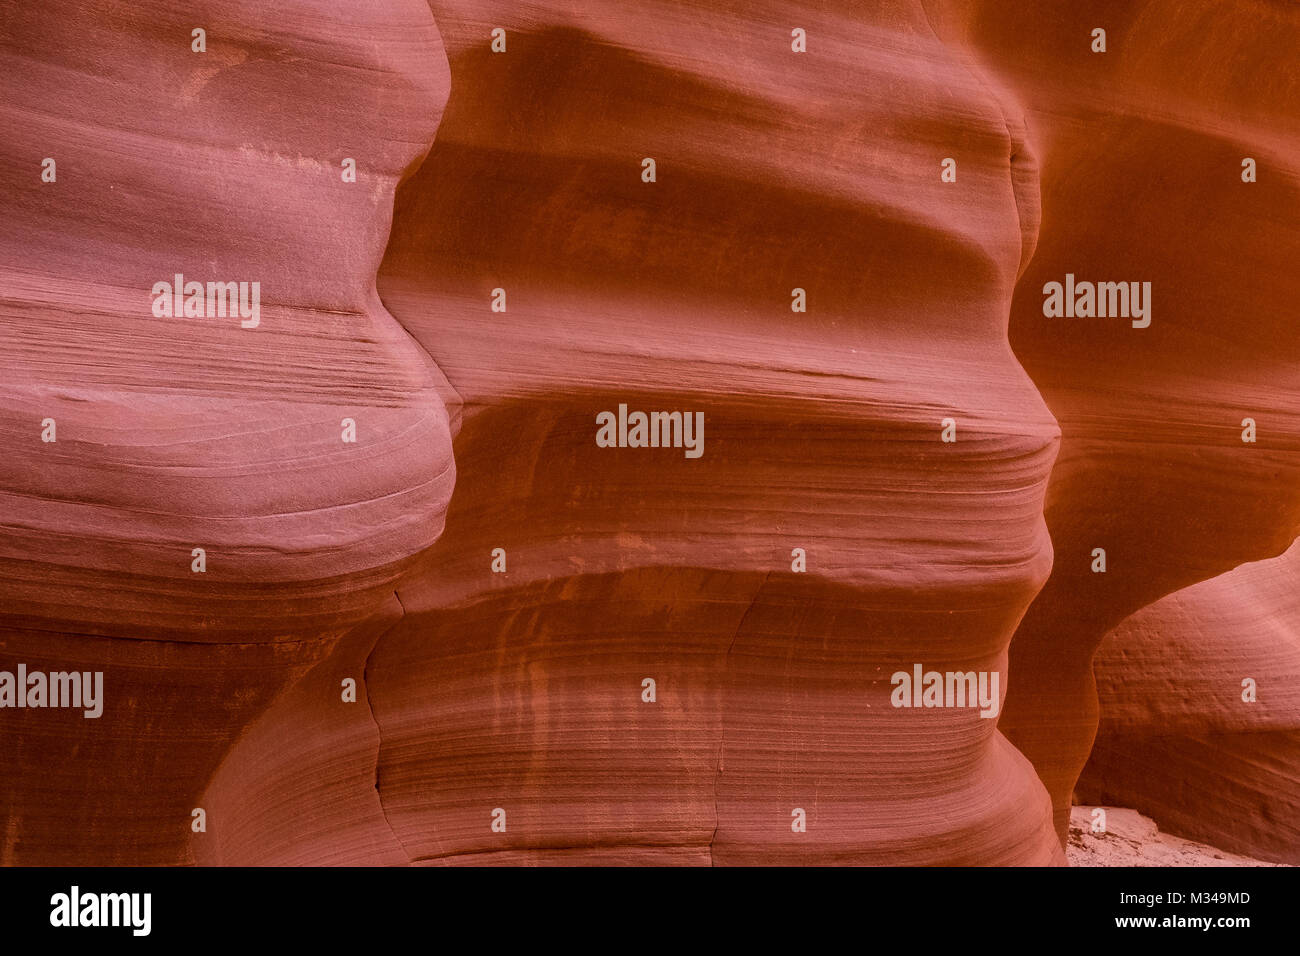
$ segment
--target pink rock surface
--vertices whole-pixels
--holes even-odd
[[[373,278],[387,238],[394,189],[431,143],[449,82],[445,58],[428,8],[412,1],[347,5],[323,17],[317,4],[232,2],[192,11],[174,3],[8,5],[0,16],[0,70],[17,81],[1,106],[5,228],[0,236],[3,338],[0,354],[0,596],[0,669],[54,669],[71,661],[105,673],[107,712],[96,721],[65,711],[5,710],[2,859],[9,863],[166,863],[192,860],[205,836],[190,832],[191,811],[229,749],[251,723],[354,630],[380,616],[406,563],[438,536],[455,473],[437,371],[380,303]],[[156,318],[150,289],[178,272],[198,281],[258,281],[262,290],[259,327],[243,329],[238,318]],[[373,747],[350,767],[358,787],[373,785]],[[191,53],[191,28],[207,30],[207,53]],[[357,443],[341,443],[342,418],[358,422]],[[339,163],[355,157],[359,181],[343,183]],[[56,159],[57,181],[41,182],[41,158]],[[41,442],[46,417],[57,422],[57,442]],[[206,572],[191,571],[195,547],[206,550]]]
[[[1136,866],[1159,867],[1218,867],[1271,866],[1267,862],[1223,851],[1213,846],[1194,842],[1161,831],[1155,822],[1131,809],[1109,806],[1100,808],[1106,812],[1104,832],[1094,832],[1092,815],[1098,808],[1077,806],[1072,808],[1067,858],[1071,866],[1091,867]]]
[[[1300,40],[1300,11],[1260,0],[1245,18],[1211,2],[1063,5],[897,0],[863,4],[465,0],[231,1],[191,11],[169,0],[52,3],[0,11],[0,64],[15,89],[1,104],[0,415],[0,668],[103,670],[106,714],[1,709],[0,863],[257,864],[655,863],[1062,864],[1071,792],[1105,715],[1090,777],[1166,827],[1266,859],[1291,858],[1296,728],[1289,558],[1224,572],[1281,553],[1300,531],[1300,379],[1295,322],[1300,79],[1278,68]],[[1065,275],[1154,284],[1153,325],[1044,318],[1040,289]],[[997,673],[1006,713],[891,707],[892,675],[914,667]],[[620,408],[704,413],[703,453],[598,446],[596,417]],[[261,319],[155,317],[151,287],[180,273],[193,280],[260,282]],[[1260,673],[1268,704],[1242,713],[1217,696],[1243,666]],[[1214,799],[1248,809],[1237,824],[1205,819]],[[1213,761],[1193,802],[1178,776]],[[1160,761],[1160,771],[1132,780],[1131,753]],[[1239,181],[1243,155],[1259,159],[1259,183]],[[1093,27],[1110,31],[1106,55],[1088,51]],[[1099,706],[1091,660],[1105,634]],[[1258,421],[1258,443],[1239,441],[1244,416]],[[1088,570],[1094,547],[1108,551],[1107,574]],[[808,53],[791,51],[791,29],[807,30]]]
[[[1298,543],[1278,558],[1249,564],[1176,593],[1138,612],[1109,633],[1098,650],[1095,666],[1101,717],[1097,740],[1078,789],[1082,796],[1125,801],[1162,821],[1165,829],[1228,849],[1279,862],[1300,864],[1300,631],[1300,547]]]

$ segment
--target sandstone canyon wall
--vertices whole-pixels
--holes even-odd
[[[1036,198],[1020,132],[965,58],[942,45],[918,3],[807,11],[779,5],[737,16],[686,4],[536,7],[434,4],[452,66],[452,96],[429,158],[402,190],[379,286],[388,305],[445,372],[461,403],[457,484],[445,534],[398,591],[407,614],[372,655],[369,682],[381,731],[380,790],[395,830],[413,858],[604,859],[695,862],[1045,863],[1061,859],[1034,771],[978,712],[892,710],[890,675],[905,666],[1003,671],[1008,638],[1051,564],[1040,508],[1058,429],[1005,343],[1009,296],[1036,232]],[[597,448],[594,421],[617,407],[705,412],[705,454]],[[789,22],[794,13],[821,45],[816,58],[791,56]],[[954,149],[962,154],[962,190],[939,182],[938,160]],[[511,39],[503,56],[480,41],[502,23]],[[483,825],[494,806],[510,814],[505,838]],[[491,574],[487,557],[498,546],[507,553],[507,573]],[[946,417],[962,432],[955,445],[939,441]],[[640,699],[643,678],[658,682],[653,708]],[[806,290],[807,312],[792,312],[792,289]],[[791,813],[807,813],[807,833],[792,832]],[[491,311],[494,289],[505,290],[506,312]],[[805,551],[807,572],[792,571],[794,549]],[[655,182],[643,181],[643,159],[655,160]]]
[[[1278,689],[1247,714],[1215,703],[1243,675],[1279,689],[1295,674],[1289,557],[1271,562],[1300,532],[1295,302],[1297,78],[1274,70],[1300,31],[1300,11],[1261,1],[1244,21],[1207,4],[1013,5],[951,0],[801,3],[425,0],[59,3],[0,11],[0,55],[7,78],[0,275],[0,671],[103,671],[105,712],[0,708],[0,861],[9,864],[786,863],[1060,865],[1072,793],[1102,714],[1101,744],[1083,786],[1152,815],[1163,828],[1293,863],[1297,698]],[[1153,282],[1153,322],[1045,318],[1041,288],[1065,276]],[[152,288],[174,279],[260,282],[260,318],[160,315]],[[696,447],[603,447],[598,416],[623,409],[703,415]],[[893,675],[914,668],[995,678],[993,707],[897,707]],[[1189,801],[1176,769],[1206,759],[1220,768]],[[1244,826],[1215,826],[1207,801],[1234,793]],[[1241,183],[1241,156],[1259,158],[1259,182]],[[1109,28],[1106,54],[1088,49],[1097,25]],[[1258,421],[1258,443],[1240,441],[1242,417]]]
[[[437,538],[454,481],[452,446],[436,369],[382,306],[373,279],[387,238],[394,187],[429,147],[447,91],[447,65],[432,19],[419,1],[358,5],[324,19],[303,3],[221,3],[195,12],[175,3],[4,5],[0,44],[9,95],[4,104],[3,348],[0,352],[0,427],[13,450],[1,463],[0,669],[103,671],[106,703],[98,720],[69,710],[4,709],[3,856],[6,863],[165,863],[193,861],[200,853],[190,815],[234,741],[315,665],[345,652],[387,612],[407,562]],[[260,281],[260,325],[249,329],[236,318],[155,318],[150,289],[178,273],[196,281]],[[357,725],[349,777],[373,777],[374,730],[365,716],[339,709],[337,717]],[[363,171],[355,185],[342,182],[337,169],[343,157],[355,157]],[[360,420],[361,442],[341,444],[340,421]],[[191,27],[207,28],[207,53],[191,52]],[[54,158],[55,181],[27,174]],[[293,736],[313,734],[305,711]],[[45,420],[54,420],[54,441],[41,441]]]
[[[1249,564],[1176,593],[1132,615],[1105,637],[1097,653],[1096,668],[1101,718],[1097,739],[1078,789],[1083,799],[1123,803],[1159,817],[1164,828],[1199,838],[1219,847],[1283,863],[1300,864],[1300,716],[1297,698],[1300,673],[1300,545],[1293,545],[1281,557]]]
[[[1046,499],[1046,516],[1055,549],[1054,572],[1015,635],[1010,662],[1012,677],[1002,728],[1032,761],[1053,796],[1058,832],[1064,836],[1072,787],[1088,756],[1099,717],[1090,660],[1108,630],[1168,594],[1286,550],[1300,530],[1300,330],[1294,320],[1300,253],[1300,73],[1277,65],[1279,52],[1300,46],[1300,9],[1279,3],[1189,4],[1153,1],[1140,3],[974,5],[962,22],[969,43],[1018,92],[1041,164],[1042,226],[1036,254],[1017,290],[1009,324],[1012,345],[1062,427],[1062,444]],[[1183,825],[1186,819],[1268,815],[1256,782],[1252,806],[1219,807],[1225,785],[1185,774],[1183,759],[1152,750],[1149,760],[1111,761],[1111,769],[1143,787],[1109,786],[1109,798],[1124,806],[1146,806],[1162,827],[1208,838],[1219,832]],[[1044,319],[1042,288],[1070,273],[1090,281],[1147,280],[1154,290],[1150,326],[1139,329],[1120,319]],[[1186,683],[1157,681],[1127,651],[1123,630],[1109,638],[1111,664],[1123,657],[1124,680],[1110,667],[1101,710],[1177,713],[1200,707]],[[1168,637],[1191,665],[1201,633],[1219,633],[1220,664],[1272,654],[1268,674],[1287,674],[1292,647],[1279,631],[1225,641],[1212,616],[1195,624],[1183,616]],[[1274,818],[1258,840],[1224,845],[1300,863],[1294,827]],[[1238,728],[1295,719],[1292,694],[1275,684],[1270,717],[1240,715]],[[1298,796],[1293,745],[1277,739],[1290,806]],[[1240,676],[1229,667],[1213,673],[1222,694],[1240,696]],[[1076,40],[1107,27],[1108,51],[1101,57]],[[1234,760],[1250,763],[1249,753],[1274,746],[1256,736]],[[1163,808],[1181,806],[1172,816],[1151,805],[1149,788],[1163,788]],[[1277,602],[1272,601],[1243,613],[1271,619]],[[1106,551],[1106,573],[1094,573],[1096,547]],[[1215,593],[1232,605],[1239,590],[1230,584]],[[1128,688],[1161,699],[1125,700]],[[1258,171],[1249,183],[1242,163],[1248,157]],[[1145,734],[1162,735],[1158,722],[1145,725]]]

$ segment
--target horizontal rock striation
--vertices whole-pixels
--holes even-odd
[[[1267,860],[1296,862],[1295,550],[1300,524],[1300,377],[1295,326],[1300,79],[1278,67],[1300,39],[1300,13],[1284,3],[1101,2],[1082,6],[923,0],[855,4],[466,0],[179,4],[57,1],[0,10],[0,67],[16,80],[0,109],[0,208],[0,704],[8,672],[103,673],[102,716],[70,708],[0,706],[0,862],[8,864],[1063,864],[1071,792],[1139,810],[1162,828]],[[1044,287],[1142,289],[1105,317],[1044,309]],[[894,686],[915,671],[977,676],[992,699],[934,702]]]
[[[446,61],[429,11],[419,1],[353,5],[322,18],[317,4],[232,2],[195,11],[173,3],[91,4],[68,1],[0,12],[0,62],[15,82],[0,108],[6,133],[0,152],[5,228],[0,238],[0,575],[0,670],[76,667],[104,673],[106,712],[92,721],[70,711],[3,710],[2,861],[21,864],[190,862],[224,825],[193,833],[190,815],[231,745],[276,700],[389,606],[401,571],[438,536],[454,479],[450,432],[436,368],[380,303],[373,278],[387,239],[394,188],[428,149],[447,90]],[[198,282],[259,283],[257,324],[236,315],[163,316],[153,289],[179,274]],[[371,788],[373,752],[350,765],[357,787]],[[355,184],[342,178],[347,157],[358,165]],[[205,29],[206,51],[195,51],[194,28]],[[53,181],[42,180],[43,158],[54,159]],[[356,442],[345,442],[345,417],[355,424]]]
[[[1007,304],[1037,229],[1033,164],[1013,112],[960,53],[940,43],[919,3],[817,12],[781,4],[746,19],[703,7],[433,4],[452,69],[452,94],[430,157],[400,192],[379,287],[389,308],[433,356],[459,399],[458,480],[443,536],[398,589],[407,615],[378,641],[367,670],[380,737],[379,790],[394,831],[414,862],[1063,863],[1041,786],[1028,763],[974,710],[896,710],[889,677],[913,666],[1006,673],[1006,642],[1051,565],[1040,506],[1059,431],[1006,345]],[[704,413],[703,454],[598,445],[597,417],[620,408]],[[941,182],[941,160],[960,156],[958,184]],[[806,28],[812,53],[793,53],[791,28]],[[488,37],[504,28],[507,52],[493,54]],[[642,700],[644,679],[655,680],[656,702]],[[941,440],[950,417],[958,440]]]

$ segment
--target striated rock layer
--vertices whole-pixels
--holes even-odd
[[[450,435],[436,368],[381,305],[373,279],[386,242],[395,185],[428,150],[447,91],[447,66],[430,12],[417,0],[347,5],[322,18],[315,2],[228,2],[193,10],[174,3],[89,4],[68,1],[0,11],[0,67],[7,79],[0,160],[6,228],[0,234],[0,435],[0,670],[103,670],[106,704],[98,720],[67,710],[0,710],[5,772],[0,787],[0,861],[23,864],[188,862],[233,823],[212,813],[206,834],[190,829],[200,797],[235,739],[325,661],[351,652],[354,631],[372,629],[391,604],[400,572],[439,535],[454,476]],[[239,317],[156,317],[152,288],[179,273],[192,280],[260,283],[260,323],[245,329]],[[373,792],[374,727],[366,720],[345,768],[351,787]],[[373,839],[345,847],[334,833],[302,851],[309,859],[381,859]],[[292,735],[317,733],[303,712],[291,722]],[[343,159],[357,160],[357,183],[342,180]],[[206,29],[206,53],[191,50],[195,27]],[[41,181],[43,157],[56,160],[54,182]],[[357,442],[342,442],[344,417],[356,423]],[[55,422],[54,442],[41,440],[47,418]]]
[[[1103,736],[1085,784],[1179,832],[1270,860],[1293,859],[1295,717],[1289,623],[1292,558],[1230,570],[1280,553],[1300,532],[1295,253],[1299,80],[1275,68],[1300,37],[1300,13],[1288,5],[1136,2],[1013,5],[972,0],[793,3],[435,0],[84,3],[0,9],[0,60],[9,84],[0,162],[0,435],[0,669],[104,671],[105,713],[0,708],[0,863],[211,864],[679,863],[1062,864],[1070,797],[1098,726],[1091,658],[1099,643]],[[1153,283],[1152,322],[1045,318],[1040,289],[1065,278]],[[996,675],[998,720],[972,707],[896,708],[891,675],[914,668]],[[181,274],[191,281],[259,283],[259,318],[157,315],[154,286]],[[703,416],[691,447],[602,447],[597,416],[622,409]],[[1253,710],[1228,705],[1247,669],[1262,689]],[[1240,809],[1239,821],[1212,820],[1216,800]],[[1258,160],[1259,182],[1240,181],[1242,156]],[[1106,54],[1088,49],[1097,26],[1109,30]],[[1258,423],[1258,442],[1240,441],[1243,417]]]
[[[1007,305],[1037,230],[1037,198],[1022,129],[964,55],[941,44],[918,2],[813,10],[777,3],[739,14],[675,3],[554,5],[433,3],[451,63],[452,95],[428,160],[401,190],[379,287],[388,306],[444,370],[459,404],[458,481],[443,536],[398,589],[407,615],[378,642],[367,669],[381,738],[378,787],[393,829],[414,862],[1063,863],[1043,790],[1029,765],[976,710],[895,710],[889,676],[918,662],[932,669],[1006,672],[1007,640],[1051,566],[1040,509],[1058,429],[1006,344]],[[596,415],[618,408],[704,412],[704,451],[597,447]],[[960,155],[960,187],[939,181],[940,160]],[[791,53],[793,26],[812,36],[809,55]],[[494,26],[506,30],[507,50],[494,55],[487,40]],[[955,419],[959,441],[940,442],[942,419]],[[793,289],[807,293],[807,313],[791,311]],[[807,572],[792,570],[793,549],[806,551]],[[642,701],[643,679],[656,681],[657,701]],[[491,830],[492,810],[506,811],[506,831]],[[490,570],[495,548],[506,552],[505,573]]]

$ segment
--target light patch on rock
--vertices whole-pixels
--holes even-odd
[[[1134,810],[1116,807],[1106,807],[1106,832],[1092,833],[1091,806],[1072,806],[1067,855],[1068,865],[1086,867],[1130,866],[1162,866],[1171,867],[1194,866],[1222,867],[1255,866],[1271,867],[1281,865],[1235,854],[1210,846],[1160,832],[1155,822]]]

